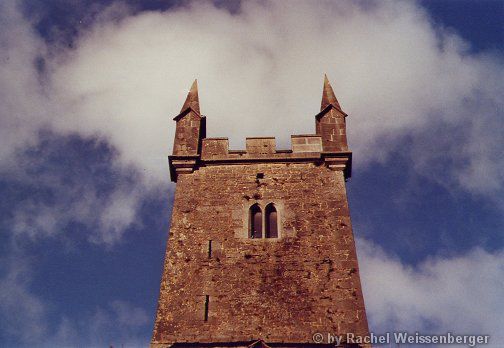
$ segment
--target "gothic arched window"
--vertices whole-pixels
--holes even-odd
[[[255,204],[250,207],[249,221],[250,219],[249,225],[250,231],[250,238],[262,238],[262,213],[261,209],[258,204]]]
[[[271,203],[266,206],[265,215],[266,213],[266,230],[265,234],[266,238],[278,238],[278,216],[277,211],[273,203]]]

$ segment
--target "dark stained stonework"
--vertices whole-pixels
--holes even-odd
[[[192,88],[177,121],[174,152],[169,159],[172,180],[177,182],[170,232],[151,347],[322,347],[328,344],[314,344],[313,335],[317,333],[369,335],[344,181],[351,175],[351,153],[347,149],[345,116],[326,77],[324,84],[322,111],[316,117],[316,134],[292,136],[292,149],[277,151],[274,138],[247,138],[245,151],[229,150],[228,138],[205,138],[204,117],[200,115],[196,83]],[[278,238],[250,238],[250,208],[257,204],[264,213],[267,204],[274,204],[278,221]]]

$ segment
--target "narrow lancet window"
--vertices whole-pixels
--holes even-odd
[[[204,313],[204,321],[208,321],[209,302],[209,295],[205,295]]]
[[[266,206],[266,238],[278,238],[278,216],[277,211],[273,203],[270,204]]]
[[[250,238],[262,238],[262,212],[260,207],[256,204],[254,204],[250,209]]]

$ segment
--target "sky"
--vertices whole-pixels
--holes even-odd
[[[144,347],[150,341],[175,188],[169,178],[167,157],[171,152],[174,133],[173,117],[178,113],[193,79],[198,78],[202,114],[207,115],[207,134],[211,137],[229,137],[232,149],[244,148],[245,136],[276,136],[279,148],[290,148],[289,135],[314,133],[314,116],[319,109],[324,72],[328,75],[343,110],[348,113],[347,130],[354,161],[353,175],[347,186],[370,330],[376,333],[403,330],[425,333],[489,334],[491,347],[504,347],[504,143],[503,139],[504,93],[504,0],[346,1],[192,1],[5,0],[0,3],[0,233],[0,347]]]

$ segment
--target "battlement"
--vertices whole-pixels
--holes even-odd
[[[319,157],[323,151],[322,144],[322,139],[320,135],[291,135],[291,149],[276,149],[276,141],[275,137],[246,137],[246,150],[229,150],[229,138],[207,138],[203,139],[202,144],[201,161],[208,161],[219,160],[270,159],[272,160],[314,157]]]
[[[315,134],[309,134],[307,135],[291,135],[291,149],[276,149],[276,141],[275,137],[246,137],[246,150],[233,150],[229,148],[229,140],[227,137],[211,138],[202,138],[201,154],[190,156],[178,156],[174,155],[169,157],[170,165],[170,169],[172,181],[177,181],[177,174],[191,173],[199,167],[223,164],[240,164],[258,162],[270,163],[273,162],[281,163],[298,162],[312,162],[326,165],[333,170],[342,170],[347,180],[351,175],[352,152],[348,151],[324,151],[322,143],[322,136]]]
[[[346,137],[346,123],[345,118],[347,114],[343,112],[326,77],[325,76],[321,110],[315,117],[316,134],[291,135],[291,149],[277,149],[275,137],[247,137],[245,150],[239,150],[229,149],[229,138],[206,138],[206,119],[200,112],[197,84],[196,80],[192,85],[180,114],[175,119],[177,124],[173,151],[173,155],[169,157],[171,177],[173,181],[177,181],[177,174],[192,173],[200,167],[221,164],[241,164],[257,162],[271,163],[302,162],[311,162],[319,165],[324,164],[332,170],[344,170],[345,180],[351,176],[351,153],[348,149]]]

